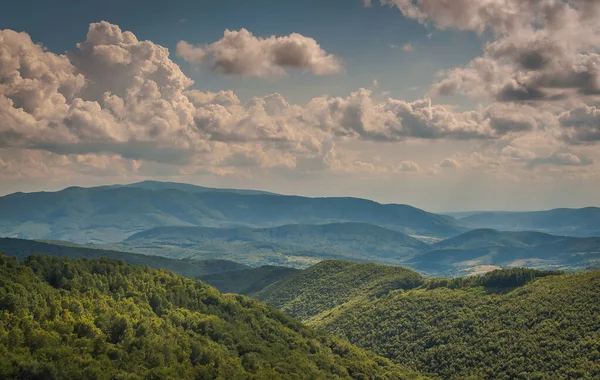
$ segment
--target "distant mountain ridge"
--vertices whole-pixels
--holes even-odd
[[[423,252],[408,261],[407,266],[423,271],[439,275],[459,275],[476,274],[493,269],[508,267],[529,267],[549,269],[583,269],[597,266],[600,262],[600,237],[592,237],[582,238],[552,235],[544,233],[527,231],[499,231],[491,229],[477,229],[433,244],[428,251]]]
[[[561,208],[544,211],[518,212],[479,212],[471,213],[463,217],[458,214],[452,214],[458,219],[459,223],[467,228],[491,228],[501,230],[513,231],[524,230],[544,232],[556,235],[564,235],[578,237],[583,237],[600,236],[600,208],[596,207],[587,207],[578,209]]]
[[[85,188],[68,188],[59,192],[15,193],[0,198],[0,236],[36,239],[67,240],[80,243],[99,242],[119,242],[138,232],[161,226],[250,227],[272,227],[290,224],[320,224],[346,222],[354,222],[374,224],[405,233],[441,237],[452,236],[464,231],[453,218],[434,214],[406,205],[382,204],[369,200],[354,198],[313,198],[246,192],[241,193],[229,190],[209,191],[190,185],[180,185],[187,190],[170,189],[178,185],[151,182],[126,186]]]
[[[189,184],[172,182],[150,181],[142,181],[136,183],[121,185],[116,185],[100,186],[106,188],[120,188],[124,187],[131,188],[136,188],[150,190],[177,190],[197,193],[214,192],[226,192],[249,195],[257,195],[262,194],[277,195],[277,194],[270,192],[259,190],[240,189],[222,188],[207,187]]]

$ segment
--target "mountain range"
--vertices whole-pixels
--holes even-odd
[[[439,215],[402,204],[383,204],[360,198],[313,198],[275,194],[257,190],[221,189],[169,182],[146,181],[127,185],[116,185],[91,188],[68,188],[58,192],[14,193],[0,198],[0,236],[16,238],[77,243],[91,248],[191,260],[230,260],[253,268],[266,265],[306,268],[320,261],[334,259],[405,266],[430,275],[456,276],[483,273],[496,268],[522,266],[544,269],[583,270],[599,268],[600,239],[593,236],[599,224],[600,214],[597,208],[561,209],[542,212],[504,213],[480,212]],[[477,227],[488,224],[503,231]]]
[[[477,274],[505,267],[528,267],[544,269],[564,269],[571,270],[578,269],[597,268],[600,261],[600,237],[581,238],[550,235],[545,233],[522,231],[500,231],[489,229],[478,229],[432,244],[428,250],[413,257],[406,265],[421,271],[449,276]]]
[[[145,182],[138,184],[90,188],[68,188],[59,192],[15,193],[0,198],[0,236],[34,239],[65,240],[81,243],[96,243],[119,242],[135,234],[155,227],[170,226],[237,227],[272,227],[290,224],[321,224],[347,222],[369,223],[404,233],[437,237],[449,237],[465,231],[452,217],[434,214],[407,205],[383,204],[368,200],[355,198],[312,198],[220,189],[216,190],[187,185]]]

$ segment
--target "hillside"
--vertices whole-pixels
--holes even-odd
[[[265,266],[260,267],[227,272],[202,275],[197,278],[216,288],[223,293],[232,293],[241,294],[249,296],[282,279],[299,272],[297,269],[287,267]]]
[[[203,275],[223,272],[236,271],[249,268],[247,266],[233,262],[224,260],[178,260],[155,256],[150,256],[125,252],[97,249],[93,249],[63,242],[52,243],[18,239],[4,238],[0,238],[0,252],[18,258],[21,262],[28,256],[35,253],[40,254],[46,254],[59,257],[65,257],[73,259],[78,258],[98,258],[119,259],[131,264],[140,265],[147,265],[156,269],[168,269],[184,276],[193,278]]]
[[[275,310],[243,296],[219,294],[215,289],[200,282],[184,278],[167,271],[149,269],[112,260],[67,260],[44,256],[29,256],[22,265],[15,259],[0,255],[0,356],[0,379],[112,379],[116,378],[139,379],[299,379],[303,378],[326,379],[402,379],[419,377],[411,372],[338,339],[316,332]]]
[[[546,277],[513,290],[493,291],[471,286],[452,288],[444,286],[431,289],[422,288],[405,292],[394,292],[386,296],[342,305],[313,318],[310,324],[323,330],[348,339],[353,343],[387,357],[444,379],[457,378],[532,378],[543,379],[574,378],[591,379],[600,377],[600,319],[600,271],[582,274]]]
[[[374,294],[385,294],[391,290],[402,289],[410,289],[420,285],[425,281],[419,274],[405,268],[366,263],[354,263],[343,261],[324,261],[307,269],[287,277],[254,294],[254,297],[268,304],[276,307],[288,314],[302,320],[309,318],[335,306],[358,298],[370,296]]]
[[[66,240],[80,243],[99,242],[119,242],[138,232],[162,226],[247,227],[271,227],[289,224],[321,224],[347,222],[370,223],[408,234],[441,237],[452,236],[464,231],[453,218],[434,214],[406,205],[380,204],[369,200],[352,198],[312,198],[266,194],[244,194],[226,191],[199,192],[194,190],[166,189],[157,189],[152,184],[151,189],[131,187],[68,188],[59,192],[15,193],[0,198],[0,236],[37,239]]]
[[[440,379],[537,378],[541,379],[572,378],[592,379],[600,377],[600,319],[600,271],[566,276],[562,272],[519,269],[498,270],[479,277],[446,279],[438,278],[425,279],[405,269],[339,262],[324,262],[280,281],[257,293],[256,297],[265,301],[321,330],[347,339],[355,344]]]
[[[406,264],[411,267],[432,274],[450,276],[475,274],[503,267],[521,267],[525,266],[534,268],[547,269],[580,270],[593,267],[600,262],[600,237],[581,238],[549,235],[544,233],[521,231],[511,232],[499,231],[488,229],[479,229],[470,231],[458,236],[433,244],[430,249],[410,259]]]
[[[269,228],[237,228],[181,227],[160,227],[135,234],[117,246],[125,250],[157,255],[167,255],[171,257],[222,258],[253,265],[281,265],[303,267],[325,259],[342,259],[356,261],[373,261],[394,264],[401,264],[429,246],[421,241],[396,231],[373,225],[361,223],[337,223],[321,225],[291,225]]]
[[[468,228],[491,228],[501,230],[509,230],[513,231],[524,230],[544,232],[557,235],[564,235],[578,237],[583,237],[600,236],[600,208],[596,207],[588,207],[580,209],[557,209],[545,211],[527,212],[487,212],[475,213],[466,216],[459,219],[459,223]]]

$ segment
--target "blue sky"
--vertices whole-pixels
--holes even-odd
[[[365,9],[362,0],[294,1],[258,0],[254,1],[230,0],[220,2],[181,0],[168,2],[156,0],[146,1],[58,1],[65,6],[57,7],[53,1],[15,1],[3,6],[0,21],[1,27],[29,33],[35,41],[40,41],[53,52],[60,53],[73,49],[90,23],[104,20],[120,26],[124,30],[133,30],[138,38],[151,40],[170,49],[174,60],[187,69],[186,73],[197,82],[195,87],[213,91],[232,89],[243,99],[278,92],[293,102],[305,102],[317,94],[341,96],[360,87],[371,87],[373,80],[378,80],[382,91],[389,91],[392,96],[413,100],[423,96],[438,71],[467,62],[481,53],[481,43],[474,33],[449,31],[441,32],[408,19],[402,19],[399,10],[377,5]],[[296,71],[286,78],[267,80],[248,78],[224,78],[192,70],[173,54],[177,41],[186,40],[192,43],[210,43],[221,38],[225,29],[238,30],[245,27],[257,36],[284,35],[296,32],[316,39],[324,49],[343,58],[346,73],[341,76],[316,77]],[[407,53],[400,48],[409,42],[415,50]]]
[[[582,0],[549,0],[543,2],[512,0],[460,0],[444,2],[425,0],[374,0],[369,8],[363,0],[239,1],[37,1],[6,2],[0,14],[0,118],[0,194],[155,179],[187,182],[211,186],[246,187],[313,196],[351,195],[387,202],[408,203],[433,211],[489,209],[540,209],[600,205],[596,189],[600,184],[600,54],[600,5]]]

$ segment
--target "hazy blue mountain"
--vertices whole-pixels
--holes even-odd
[[[197,193],[216,192],[227,192],[250,195],[265,194],[277,195],[270,192],[258,190],[237,189],[205,187],[189,184],[172,182],[150,181],[143,181],[135,183],[123,185],[116,185],[104,186],[108,188],[121,188],[119,187],[137,188],[149,190],[178,190]]]
[[[600,238],[593,237],[587,238],[582,238],[559,236],[536,232],[510,231],[500,231],[488,229],[477,229],[432,245],[430,250],[415,256],[407,265],[413,268],[433,274],[450,276],[466,274],[475,274],[503,267],[528,267],[548,269],[578,270],[595,267],[600,263]]]
[[[233,262],[224,260],[177,260],[155,256],[150,256],[126,252],[89,248],[66,242],[45,242],[7,238],[0,238],[0,252],[10,256],[16,257],[21,261],[26,257],[32,254],[46,254],[59,257],[66,257],[71,259],[88,258],[88,259],[97,258],[119,259],[131,264],[140,265],[147,265],[156,269],[167,269],[188,277],[197,277],[203,275],[216,273],[249,269],[247,266]]]
[[[167,255],[171,257],[222,258],[253,265],[279,265],[304,267],[324,259],[345,259],[355,261],[373,261],[396,264],[405,262],[416,254],[429,248],[427,244],[404,234],[378,226],[361,223],[337,223],[321,225],[290,225],[268,228],[234,228],[230,229],[202,227],[159,227],[133,235],[117,247],[146,254]]]
[[[545,232],[557,235],[563,235],[581,237],[600,236],[600,208],[594,207],[588,207],[579,209],[569,209],[563,208],[546,211],[524,212],[486,212],[476,213],[462,217],[457,214],[451,214],[459,219],[459,222],[468,228],[489,228],[514,231],[525,230]]]
[[[312,198],[266,194],[242,194],[224,191],[210,192],[186,191],[174,189],[150,189],[121,187],[70,188],[57,192],[17,193],[0,197],[0,236],[23,238],[66,240],[82,243],[95,242],[118,242],[136,233],[160,226],[251,227],[270,227],[291,224],[320,224],[344,222],[370,223],[405,233],[441,237],[452,236],[464,231],[453,218],[434,214],[406,205],[382,204],[363,199],[349,198]],[[165,184],[146,183],[150,186],[170,186]]]
[[[493,246],[524,247],[534,246],[544,244],[549,244],[566,239],[563,237],[538,232],[522,231],[500,231],[492,229],[477,229],[465,233],[439,242],[430,246],[434,249],[461,248],[476,248]]]
[[[197,278],[210,285],[216,287],[221,293],[235,293],[250,296],[266,287],[300,271],[301,270],[287,267],[269,266],[264,266],[257,268],[245,269],[236,271],[208,274],[200,276]]]

